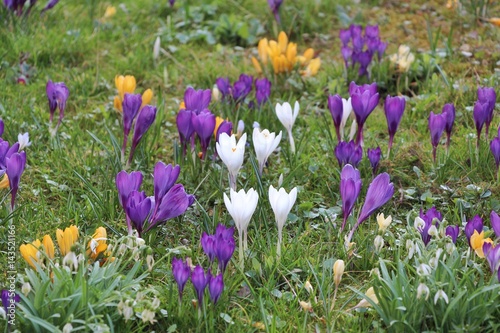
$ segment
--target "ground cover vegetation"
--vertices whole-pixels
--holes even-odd
[[[497,332],[500,313],[500,208],[498,174],[500,159],[500,130],[497,112],[500,75],[500,5],[492,1],[308,1],[302,0],[122,1],[36,2],[5,0],[0,7],[0,245],[2,266],[0,322],[4,331],[33,332],[376,332]]]

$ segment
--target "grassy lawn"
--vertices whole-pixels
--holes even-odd
[[[500,14],[500,4],[494,1],[463,0],[448,8],[445,1],[411,1],[283,0],[278,23],[265,0],[178,0],[172,8],[167,1],[116,1],[63,1],[41,14],[44,3],[36,3],[29,14],[18,16],[0,4],[0,118],[6,126],[0,137],[12,144],[27,131],[32,145],[25,147],[26,166],[20,180],[15,209],[11,210],[11,190],[0,183],[0,263],[4,267],[0,287],[9,290],[12,276],[19,299],[13,323],[0,319],[4,331],[39,332],[335,332],[389,331],[398,332],[498,332],[500,289],[500,250],[493,259],[494,246],[500,242],[500,224],[490,212],[500,212],[497,166],[489,144],[498,134],[498,116],[493,117],[487,138],[484,128],[478,141],[474,115],[479,87],[491,87],[500,94],[500,27],[486,20]],[[239,242],[236,218],[229,211],[223,195],[231,196],[228,168],[218,155],[213,134],[204,157],[199,139],[184,155],[176,122],[188,87],[211,90],[210,113],[231,122],[236,134],[239,120],[243,121],[246,138],[244,161],[236,180],[237,191],[254,189],[259,198],[248,226],[248,249]],[[362,185],[344,230],[340,167],[336,155],[337,137],[328,102],[329,94],[349,98],[351,80],[360,85],[376,82],[379,102],[364,124],[362,159],[357,167]],[[157,162],[181,166],[177,182],[196,199],[185,213],[141,234],[143,241],[128,233],[126,216],[115,180],[121,170],[142,172],[144,196],[156,196]],[[202,305],[190,280],[185,287],[181,303],[171,266],[174,256],[219,274],[220,270],[208,258],[200,242],[203,233],[214,234],[219,223],[234,228],[235,251],[223,274],[224,288],[219,300],[214,305],[207,290]],[[115,107],[115,76],[134,75],[137,95],[151,88],[156,117],[127,164],[134,127],[122,158],[123,116]],[[375,54],[365,75],[359,75],[359,66],[345,68],[340,31],[352,25],[378,25],[380,41],[388,43],[380,62]],[[277,40],[281,30],[296,45],[298,58],[286,72],[278,73],[259,56],[259,40]],[[244,99],[221,98],[221,89],[212,92],[218,78],[227,78],[233,85],[244,74],[252,76],[251,80],[266,78],[271,82],[271,96],[260,104],[255,89]],[[453,103],[456,110],[450,145],[446,148],[446,130],[438,140],[435,161],[428,123],[430,113],[439,114],[446,103]],[[346,238],[360,216],[368,193],[369,205],[383,196],[381,190],[367,190],[374,177],[386,173],[390,178],[394,194],[371,213],[353,234],[350,245]],[[269,192],[269,186],[298,191],[283,228],[281,246]],[[255,124],[283,137],[260,173],[252,137]],[[69,91],[63,121],[57,131],[58,109],[51,124],[46,88],[48,81],[64,82]],[[406,104],[390,153],[384,101],[390,96],[403,96]],[[39,248],[37,263],[29,265],[18,248],[48,234],[56,245],[55,258],[47,252],[47,244]],[[292,108],[297,100],[301,108],[290,132],[277,117],[277,104],[290,103]],[[56,230],[72,226],[78,226],[78,241],[65,247],[56,241]],[[108,244],[107,250],[92,256],[94,232],[104,226],[107,235],[96,242]],[[368,149],[380,147],[382,155],[375,175],[366,154]],[[396,64],[400,45],[407,45],[413,61]],[[447,226],[458,226],[460,231],[455,244],[448,235]],[[379,212],[393,219],[386,229],[379,227]],[[322,63],[317,73],[311,68],[307,52]],[[354,110],[345,127],[345,139],[350,133]],[[237,210],[250,210],[251,200],[247,198]],[[432,225],[428,242],[420,235]],[[254,67],[252,56],[260,61],[261,73]],[[344,261],[344,274],[338,272],[338,260]],[[181,207],[177,200],[168,207]],[[375,294],[367,298],[371,286]]]

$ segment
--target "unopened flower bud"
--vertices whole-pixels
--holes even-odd
[[[24,282],[26,283],[23,283],[21,290],[24,295],[26,296],[30,293],[31,289],[31,286],[29,282]]]
[[[345,265],[344,261],[339,259],[334,264],[333,269],[334,275],[334,279],[336,287],[340,284],[344,271]]]
[[[313,293],[313,287],[309,281],[305,281],[307,282],[304,285],[304,287],[309,294]]]
[[[384,246],[384,240],[382,236],[378,235],[377,235],[374,240],[374,244],[375,250],[376,252],[380,252],[381,250]]]

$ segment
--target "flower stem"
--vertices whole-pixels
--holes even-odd
[[[244,267],[244,254],[243,243],[242,234],[240,233],[238,234],[239,238],[239,261],[240,267],[243,271]]]

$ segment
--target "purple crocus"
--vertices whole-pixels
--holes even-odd
[[[473,116],[477,134],[476,149],[479,149],[480,138],[482,130],[482,129],[488,118],[489,114],[489,104],[486,100],[486,102],[476,101],[473,111]]]
[[[279,9],[283,2],[283,0],[268,0],[268,4],[274,16],[277,23],[279,24],[281,23],[280,20]]]
[[[499,216],[495,211],[491,211],[490,216],[491,225],[497,238],[500,238],[500,218]]]
[[[185,285],[190,277],[191,271],[187,261],[185,262],[182,260],[175,257],[174,257],[172,261],[172,273],[176,282],[178,286],[179,296],[179,302],[183,301],[182,300],[182,295]]]
[[[126,219],[128,230],[129,236],[132,232],[132,226],[131,222],[127,213],[127,201],[131,193],[135,191],[139,191],[143,178],[141,171],[134,171],[129,174],[125,171],[120,171],[117,175],[115,179],[116,186],[118,191],[118,196],[120,204],[126,213]]]
[[[450,143],[451,135],[454,124],[456,113],[454,104],[450,103],[444,105],[442,110],[442,114],[445,115],[446,120],[446,124],[445,129],[447,136],[446,148],[448,153]]]
[[[20,296],[16,293],[12,291],[4,289],[2,289],[0,298],[2,302],[2,304],[4,308],[7,320],[7,326],[9,326],[11,322],[15,322],[16,303],[20,303]],[[10,332],[10,328],[5,331]]]
[[[26,163],[26,154],[23,150],[21,153],[16,152],[9,157],[5,158],[6,169],[6,173],[9,180],[9,184],[11,192],[11,211],[14,211],[16,197],[19,186],[21,176],[24,171]]]
[[[157,108],[149,105],[145,105],[140,111],[135,124],[133,137],[131,149],[129,154],[128,165],[130,165],[136,148],[143,136],[148,130],[156,119]]]
[[[203,307],[203,301],[204,291],[206,287],[209,282],[210,276],[210,272],[205,273],[203,268],[199,265],[197,265],[191,273],[191,281],[195,289],[197,296],[199,308]]]
[[[179,134],[181,144],[183,151],[184,156],[186,153],[187,142],[194,142],[191,140],[195,131],[193,125],[193,121],[197,114],[193,111],[184,109],[181,109],[178,114],[176,118],[176,122]]]
[[[369,186],[367,192],[364,204],[359,215],[356,223],[351,230],[346,240],[346,245],[349,245],[354,233],[362,222],[363,222],[372,214],[391,199],[394,193],[394,185],[390,181],[390,177],[388,173],[383,173],[375,177]]]
[[[122,106],[123,110],[122,117],[123,115],[123,131],[124,135],[123,140],[121,153],[122,161],[124,164],[125,152],[129,135],[134,121],[140,109],[142,102],[142,96],[139,94],[131,94],[125,93],[123,102]]]
[[[217,141],[218,143],[220,134],[225,133],[229,135],[227,136],[231,136],[231,134],[233,127],[232,122],[231,122],[224,120],[219,126],[216,133],[216,143]]]
[[[65,109],[67,100],[69,96],[69,90],[66,85],[62,82],[53,82],[49,80],[46,85],[46,92],[49,104],[50,116],[50,123],[52,123],[53,118],[56,108],[59,108],[59,119],[55,129],[55,132],[60,125],[64,116]]]
[[[345,227],[346,222],[351,213],[355,203],[359,195],[361,189],[362,183],[360,175],[360,172],[351,165],[349,163],[343,167],[340,177],[340,192],[342,200],[343,223],[341,229],[342,231]]]
[[[498,172],[500,164],[500,137],[495,137],[490,143],[490,149],[493,156],[495,160],[496,166],[496,179],[498,179]]]
[[[241,74],[238,80],[234,83],[233,88],[232,94],[235,101],[239,102],[243,101],[250,92],[251,92],[253,84],[253,77],[249,75],[243,74]]]
[[[347,46],[343,46],[341,49],[341,53],[344,60],[344,62],[347,69],[349,65],[349,63],[352,59],[353,54],[353,50],[349,47]]]
[[[185,92],[184,97],[184,101],[186,110],[190,110],[197,114],[201,113],[203,110],[207,109],[211,101],[211,93],[210,89],[202,90],[203,89],[196,90],[192,87],[188,87]]]
[[[166,165],[161,161],[156,163],[153,174],[154,182],[154,196],[156,205],[155,210],[156,211],[163,200],[167,192],[173,187],[179,176],[180,172],[180,168],[177,164],[175,167],[170,164]]]
[[[216,246],[215,250],[216,252],[216,256],[218,260],[218,265],[220,272],[224,272],[235,250],[235,241],[232,232],[230,235],[225,233],[217,235],[217,232],[215,236],[216,238]],[[234,229],[231,230],[234,232]]]
[[[460,229],[458,225],[454,226],[447,226],[445,232],[446,236],[449,236],[454,244],[456,243],[458,236],[460,232]]]
[[[206,109],[200,113],[193,118],[193,126],[195,131],[199,137],[202,150],[202,154],[201,158],[204,159],[211,139],[213,134],[216,123],[216,119],[215,115],[211,113],[208,109]]]
[[[479,215],[475,215],[472,219],[468,221],[464,229],[464,232],[468,240],[469,246],[470,244],[470,240],[471,236],[475,233],[473,232],[476,231],[480,234],[483,230],[483,225],[484,227],[483,221]]]
[[[339,37],[342,43],[342,46],[345,47],[348,45],[351,39],[351,33],[350,29],[340,29],[339,33]]]
[[[205,232],[202,233],[201,242],[200,240],[203,250],[207,256],[211,264],[214,260],[216,255],[216,238],[214,235],[210,235]]]
[[[398,96],[393,97],[389,96],[385,99],[384,109],[388,128],[389,136],[388,153],[388,157],[390,156],[390,152],[393,144],[393,140],[396,133],[402,117],[406,106],[406,101],[404,97]]]
[[[486,136],[488,139],[489,133],[489,128],[493,118],[496,101],[496,93],[494,88],[488,87],[482,87],[484,88],[479,87],[477,91],[478,99],[482,104],[487,104],[487,114],[485,122],[485,128]]]
[[[145,224],[151,212],[152,208],[152,201],[150,197],[146,197],[145,192],[141,192],[134,190],[129,195],[126,201],[125,210],[128,219],[137,231],[139,237],[143,236],[142,235]]]
[[[368,51],[361,52],[358,54],[358,58],[357,59],[360,66],[358,70],[358,75],[361,76],[367,75],[369,74],[367,69],[372,60],[372,58],[373,54],[367,50]]]
[[[50,0],[42,10],[41,13],[43,13],[48,10],[52,9],[54,6],[58,4],[59,0]]]
[[[440,114],[435,114],[431,112],[428,118],[428,126],[430,131],[431,137],[431,141],[433,148],[433,161],[436,162],[436,154],[438,145],[443,132],[446,126],[447,121],[446,119],[446,115]]]
[[[0,140],[4,132],[4,123],[2,119],[0,119]]]
[[[336,157],[338,161],[340,169],[346,164],[350,164],[357,167],[362,159],[363,151],[361,146],[356,144],[354,141],[346,142],[342,141],[339,142],[334,151]]]
[[[336,132],[337,137],[339,144],[342,140],[340,132],[340,127],[342,122],[343,114],[343,103],[342,98],[340,95],[336,94],[337,95],[329,95],[328,100],[328,107],[333,120],[336,131]]]
[[[358,86],[353,82],[351,82],[349,89],[351,96],[351,102],[358,126],[358,131],[356,139],[356,144],[362,146],[363,142],[363,130],[364,124],[367,118],[376,107],[379,101],[379,94],[376,92],[377,88],[376,82],[369,85]]]
[[[487,261],[488,261],[489,266],[492,273],[493,274],[499,270],[500,262],[500,247],[499,245],[495,246],[492,244],[484,241],[482,249]]]
[[[423,241],[426,246],[431,240],[431,236],[429,233],[429,229],[434,225],[437,229],[439,226],[439,224],[442,220],[442,215],[435,207],[431,207],[425,214],[421,208],[419,216],[424,222],[424,226],[417,229],[421,235]]]
[[[213,304],[216,304],[222,293],[224,289],[223,275],[221,272],[219,275],[215,276],[215,277],[210,274],[209,282],[208,284],[208,288],[210,296],[210,298]]]
[[[381,156],[381,148],[379,147],[376,148],[367,150],[367,156],[372,168],[372,174],[374,178],[376,174],[378,169],[379,163]]]
[[[11,146],[10,146],[8,141],[0,141],[0,169],[5,170],[6,170],[7,166],[6,165],[6,159],[12,156],[12,154],[19,152],[19,150],[20,144],[17,142]]]
[[[221,77],[216,79],[216,83],[217,87],[222,95],[223,100],[225,98],[226,98],[231,95],[232,88],[230,83],[229,78],[225,77]]]
[[[256,79],[255,81],[256,95],[257,104],[260,106],[269,100],[269,99],[271,92],[271,83],[267,78],[263,78],[261,79]]]
[[[232,239],[234,235],[234,227],[232,227],[226,228],[225,225],[219,223],[216,228],[215,236],[217,237],[222,236],[223,239]]]

